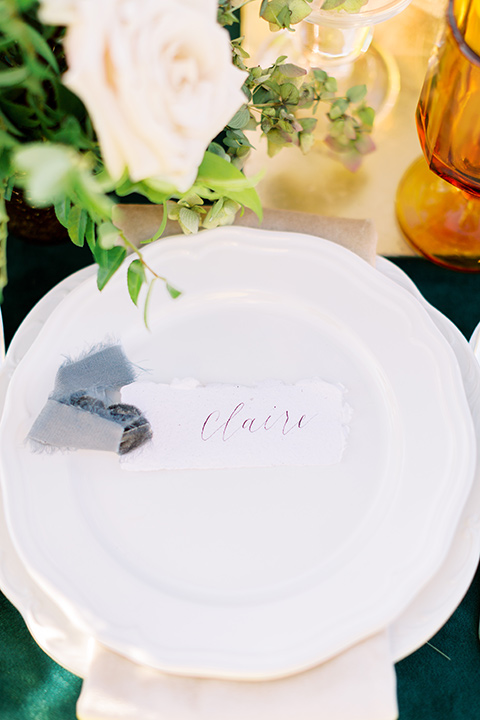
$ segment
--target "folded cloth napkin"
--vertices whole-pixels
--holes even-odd
[[[250,227],[259,227],[269,230],[296,232],[310,234],[330,240],[351,250],[371,264],[375,264],[377,237],[373,222],[368,219],[360,220],[347,218],[329,217],[293,211],[265,209],[263,220],[260,227],[258,219],[252,211],[248,210],[241,216],[237,216],[235,225]],[[116,205],[114,212],[114,222],[125,234],[128,239],[137,246],[142,242],[154,236],[161,224],[163,216],[163,207],[154,205]],[[167,221],[164,237],[182,233],[177,222]]]
[[[84,683],[77,707],[78,720],[394,720],[398,717],[396,701],[396,686],[387,633],[379,633],[358,644],[328,662],[314,668],[282,679],[252,682],[210,679],[175,676],[137,665],[100,645],[96,645],[89,674]]]
[[[79,720],[394,720],[398,717],[395,674],[388,638],[388,631],[384,630],[348,649],[336,657],[312,669],[282,679],[254,682],[186,677],[162,672],[134,663],[96,642],[89,672],[84,681],[77,707]],[[373,265],[376,249],[376,234],[372,221],[323,217],[287,211],[272,211],[266,210],[262,228],[307,233],[328,239],[351,249]],[[158,206],[117,206],[116,223],[126,234],[130,241],[137,243],[152,236],[161,222],[162,210]],[[242,225],[257,226],[259,221],[248,211],[239,221]],[[166,234],[175,234],[179,229],[167,226]]]

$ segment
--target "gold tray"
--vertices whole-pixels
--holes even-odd
[[[415,110],[430,54],[442,24],[444,0],[415,0],[406,10],[392,19],[376,26],[374,32],[374,50],[393,60],[399,71],[393,81],[399,81],[400,87],[398,97],[393,107],[376,125],[372,136],[377,148],[375,152],[366,157],[360,170],[354,173],[347,170],[336,160],[329,158],[320,138],[309,153],[304,156],[298,148],[285,148],[274,158],[267,157],[265,140],[256,136],[252,141],[256,148],[246,168],[248,175],[264,168],[265,174],[258,187],[264,206],[352,218],[372,218],[378,233],[378,253],[384,255],[415,255],[415,251],[408,245],[396,221],[394,205],[397,186],[405,170],[421,152],[415,125]],[[242,9],[242,32],[245,36],[245,47],[251,55],[251,61],[258,62],[264,47],[272,36],[265,21],[258,18],[258,2],[253,2]]]

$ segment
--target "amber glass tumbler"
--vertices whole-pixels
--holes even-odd
[[[476,272],[480,271],[480,0],[450,0],[444,31],[433,52],[418,103],[416,116],[418,133],[424,157],[414,162],[400,182],[396,202],[397,218],[407,239],[416,250],[436,263],[456,269]]]

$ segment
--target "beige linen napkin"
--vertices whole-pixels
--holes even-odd
[[[281,679],[258,682],[194,678],[169,674],[139,665],[96,643],[88,675],[84,681],[77,707],[79,720],[394,720],[398,717],[395,673],[386,629],[355,645],[334,658],[312,669]],[[267,229],[309,233],[338,243],[354,251],[368,262],[375,264],[376,234],[372,221],[325,217],[287,211],[266,210],[262,228]],[[117,207],[115,221],[131,241],[137,243],[152,236],[161,223],[162,209],[155,206],[130,205]],[[256,227],[259,222],[253,214],[247,211],[237,224]],[[178,234],[178,225],[168,224],[166,234]]]
[[[77,707],[79,720],[396,720],[397,715],[395,675],[386,632],[378,634],[351,648],[337,657],[313,669],[277,680],[251,682],[194,678],[170,675],[137,665],[97,644],[88,676],[84,683]]]
[[[308,213],[280,210],[265,209],[263,221],[260,226],[257,216],[251,211],[246,210],[243,216],[237,215],[235,225],[250,227],[259,227],[269,230],[296,232],[310,234],[330,240],[351,250],[371,264],[375,265],[377,237],[373,222],[367,219],[363,220],[321,216]],[[164,210],[160,205],[117,205],[114,211],[114,223],[122,230],[130,241],[137,245],[153,236],[161,225]],[[164,237],[181,233],[178,223],[168,220]]]

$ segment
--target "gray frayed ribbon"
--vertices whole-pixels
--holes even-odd
[[[127,358],[121,345],[110,345],[89,353],[76,361],[66,363],[60,367],[57,373],[52,397],[59,399],[67,397],[80,390],[90,391],[93,395],[95,390],[116,390],[135,381],[137,374],[132,364]]]
[[[86,449],[111,451],[121,454],[125,454],[147,442],[153,436],[150,425],[139,409],[131,405],[110,402],[111,398],[125,385],[132,383],[136,378],[137,372],[126,356],[120,345],[109,345],[92,351],[75,361],[69,361],[60,367],[56,376],[54,389],[28,434],[28,439],[35,449]]]
[[[123,429],[121,425],[77,407],[49,398],[28,434],[29,441],[56,448],[104,450],[117,452],[123,435]]]

